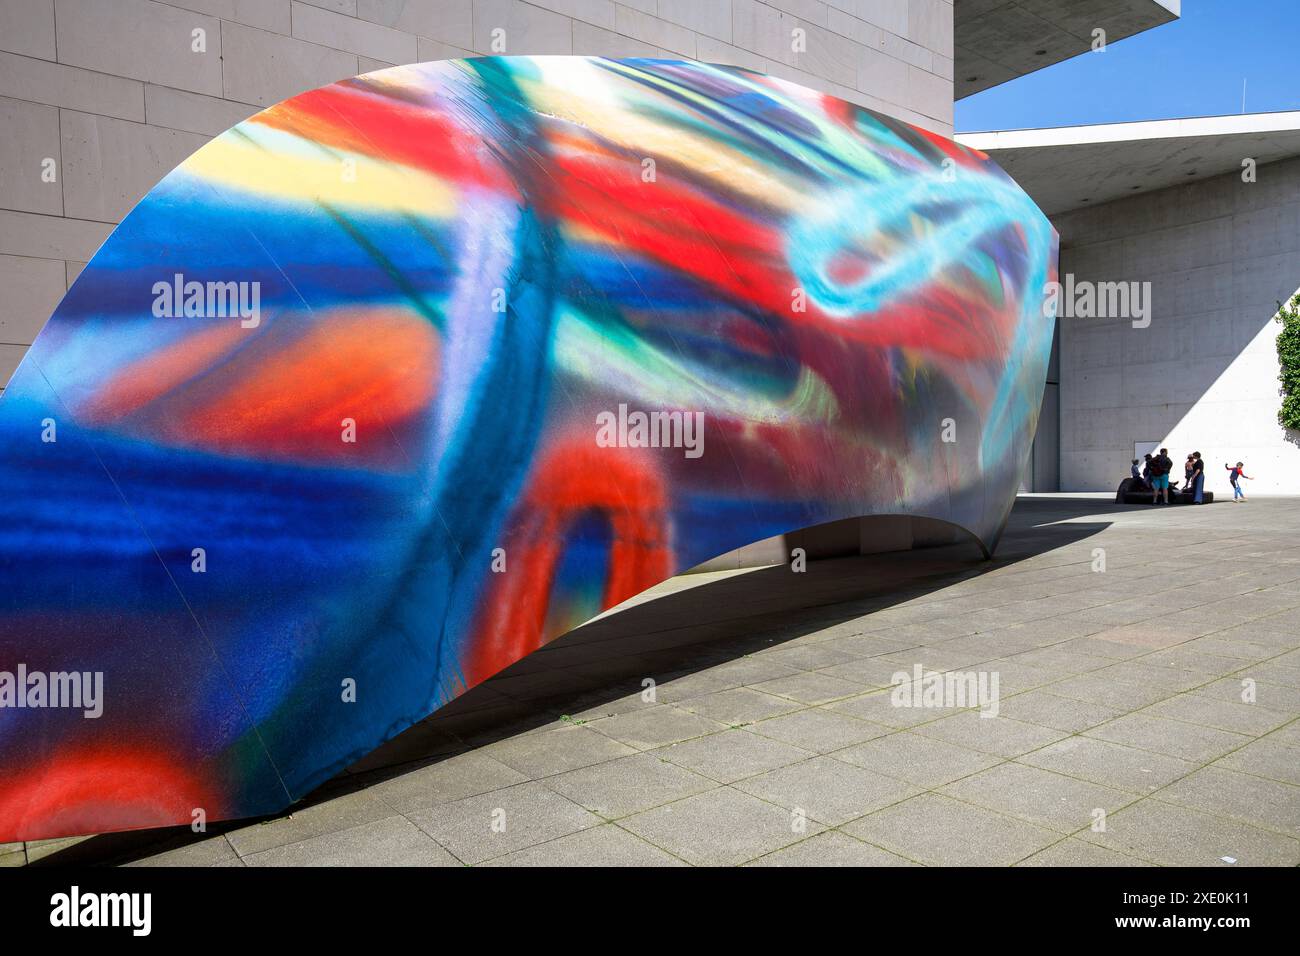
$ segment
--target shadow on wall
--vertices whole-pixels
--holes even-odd
[[[1078,289],[1114,282],[1145,296],[1146,315],[1101,318],[1061,312],[1060,487],[1065,490],[1111,490],[1127,473],[1134,443],[1151,442],[1169,447],[1180,477],[1184,456],[1199,449],[1210,464],[1210,487],[1228,487],[1215,473],[1224,461],[1242,460],[1262,476],[1250,488],[1259,493],[1300,493],[1300,457],[1295,456],[1296,439],[1277,424],[1276,301],[1286,301],[1300,280],[1300,159],[1259,166],[1257,183],[1245,183],[1234,173],[1067,213],[1053,219],[1061,235],[1061,282],[1072,276]]]
[[[810,561],[806,573],[795,575],[787,565],[675,578],[608,612],[529,655],[388,742],[292,808],[291,813],[577,713],[592,718],[616,701],[640,694],[647,676],[656,681],[660,703],[676,700],[667,684],[776,644],[780,644],[913,600],[1047,552],[1068,548],[1110,527],[1104,516],[1118,507],[1096,499],[1020,499],[1016,504],[996,555],[986,562],[973,542],[894,553]],[[43,859],[36,864],[120,864],[259,822],[245,820],[210,825],[206,835],[179,828],[98,835]]]
[[[1258,493],[1293,493],[1300,490],[1293,477],[1300,462],[1286,446],[1300,448],[1300,434],[1277,423],[1277,411],[1281,403],[1276,342],[1279,327],[1271,315],[1216,378],[1208,384],[1200,398],[1177,421],[1160,443],[1169,447],[1175,460],[1175,472],[1188,452],[1199,449],[1207,460],[1207,488],[1228,486],[1219,464],[1245,461],[1252,479],[1249,490]]]

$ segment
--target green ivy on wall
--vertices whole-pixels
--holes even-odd
[[[1287,429],[1300,430],[1300,294],[1296,294],[1285,307],[1279,301],[1276,319],[1283,327],[1277,339],[1277,349],[1280,365],[1280,380],[1282,384],[1282,404],[1278,416],[1280,424]]]

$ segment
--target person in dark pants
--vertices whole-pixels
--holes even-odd
[[[1193,455],[1189,454],[1186,460],[1184,470],[1185,474],[1184,481],[1184,491],[1190,490],[1192,486],[1193,478],[1195,470],[1194,463],[1194,459]]]
[[[1140,459],[1134,458],[1131,463],[1130,474],[1131,479],[1130,488],[1133,491],[1138,491],[1146,488],[1146,482],[1140,469],[1139,470]]]
[[[1203,504],[1204,468],[1204,463],[1199,452],[1193,452],[1194,465],[1192,478],[1194,493],[1193,504]]]
[[[1173,464],[1167,453],[1167,449],[1162,448],[1159,455],[1151,458],[1151,483],[1153,491],[1152,505],[1158,504],[1163,493],[1163,504],[1169,504],[1169,477]]]

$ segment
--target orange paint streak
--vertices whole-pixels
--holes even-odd
[[[425,320],[409,313],[377,311],[336,315],[312,324],[303,336],[289,346],[232,362],[224,381],[226,397],[194,407],[178,423],[178,434],[204,447],[225,450],[330,457],[348,456],[350,446],[340,440],[342,420],[355,419],[359,433],[403,420],[426,407],[435,393],[438,349],[435,329]]]
[[[156,441],[207,450],[262,456],[335,460],[352,458],[365,449],[367,437],[376,436],[426,409],[435,395],[439,370],[439,347],[436,329],[423,317],[396,309],[346,309],[316,317],[278,316],[255,333],[235,327],[247,339],[239,349],[222,353],[217,346],[233,333],[206,331],[170,345],[137,361],[109,381],[95,403],[102,417],[140,409],[141,415],[123,425]],[[352,445],[341,440],[343,419],[356,421],[357,442]],[[166,370],[162,380],[152,389],[145,387],[157,367]],[[224,360],[209,366],[213,356]]]
[[[130,366],[114,378],[107,389],[96,396],[83,411],[87,424],[101,426],[132,413],[208,371],[212,366],[248,339],[248,333],[236,322],[232,321],[199,332],[168,348]]]

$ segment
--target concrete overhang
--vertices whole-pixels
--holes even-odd
[[[1244,169],[1243,160],[1250,158],[1260,165],[1300,155],[1300,111],[1278,112],[964,134],[954,137],[961,144],[988,153],[1050,217],[1075,209]]]
[[[1091,50],[1094,29],[1102,28],[1109,44],[1179,18],[1181,0],[956,0],[954,11],[954,87],[956,100]]]

